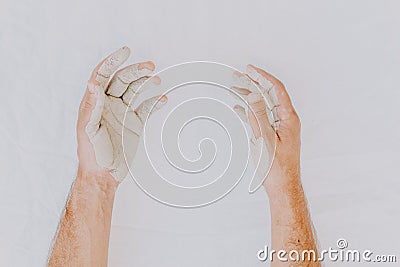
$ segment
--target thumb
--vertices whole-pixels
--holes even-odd
[[[104,103],[104,95],[101,91],[101,88],[91,83],[89,83],[86,91],[82,100],[80,104],[78,116],[77,130],[79,135],[83,134],[87,134],[89,137],[93,137],[98,130]]]

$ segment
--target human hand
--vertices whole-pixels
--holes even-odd
[[[269,196],[273,196],[277,192],[284,190],[290,190],[293,184],[298,184],[300,180],[300,131],[301,127],[299,118],[292,104],[289,96],[282,82],[270,74],[259,68],[249,64],[246,75],[241,75],[240,79],[245,81],[242,86],[247,84],[248,86],[232,88],[245,97],[250,107],[246,115],[252,128],[255,139],[255,146],[264,146],[263,150],[272,153],[275,147],[275,154],[271,168],[267,178],[264,180],[263,184]],[[258,175],[266,174],[269,166],[269,162],[261,162],[259,167],[262,171]],[[247,111],[242,106],[234,106],[236,111],[243,114]],[[263,95],[255,88],[251,86],[252,82],[256,84],[262,91]]]
[[[150,78],[155,83],[159,82],[156,77],[148,77],[156,67],[151,61],[130,65],[121,69],[111,76],[129,57],[130,51],[128,47],[123,47],[104,59],[94,70],[88,82],[87,88],[79,108],[77,127],[79,170],[83,172],[98,175],[102,177],[114,177],[117,182],[121,182],[128,173],[128,165],[132,163],[145,122],[150,113],[160,108],[167,100],[166,96],[158,96],[145,100],[134,111],[130,106],[138,96],[140,86]]]

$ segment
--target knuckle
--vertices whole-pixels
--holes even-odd
[[[93,104],[90,100],[86,100],[85,102],[84,100],[84,109],[89,109],[93,108]]]
[[[255,115],[258,117],[262,117],[266,115],[266,110],[264,109],[260,109],[255,111]]]

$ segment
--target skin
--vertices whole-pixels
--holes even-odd
[[[300,133],[301,127],[300,120],[293,106],[289,96],[282,82],[267,72],[254,66],[248,65],[267,79],[272,82],[276,91],[278,102],[276,106],[278,117],[280,121],[279,129],[275,132],[270,125],[266,112],[266,106],[260,94],[256,93],[251,93],[248,97],[248,101],[252,111],[249,114],[249,121],[256,138],[263,137],[267,142],[272,143],[276,140],[276,148],[274,161],[270,172],[263,184],[269,198],[271,218],[272,244],[272,250],[278,251],[283,250],[289,252],[294,249],[300,253],[305,250],[309,250],[314,251],[317,255],[316,237],[314,233],[305,195],[302,186],[300,175]],[[283,262],[276,259],[272,261],[271,267],[298,266],[322,266],[319,262],[310,261],[298,262]],[[288,254],[284,257],[289,259]]]
[[[96,103],[96,92],[90,89],[100,84],[95,79],[104,59],[94,70],[88,82],[88,85],[79,108],[77,127],[78,153],[79,165],[76,179],[71,189],[69,197],[65,208],[65,212],[61,220],[51,254],[47,266],[94,266],[98,267],[107,266],[108,260],[108,245],[109,241],[112,212],[115,194],[119,182],[110,174],[111,170],[104,168],[97,164],[95,155],[95,151],[87,133],[86,128]],[[153,71],[155,67],[152,62],[144,62],[139,64],[139,69],[146,68]]]
[[[110,170],[97,165],[94,149],[85,130],[96,102],[95,93],[87,89],[80,105],[77,126],[78,152],[79,165],[77,177],[71,189],[64,215],[61,220],[52,251],[49,259],[48,266],[107,266],[108,260],[108,250],[112,212],[115,194],[119,182],[110,174]],[[262,137],[269,142],[277,138],[277,146],[275,159],[269,176],[263,184],[269,198],[272,222],[272,249],[277,250],[283,249],[287,251],[295,249],[299,251],[306,250],[316,250],[316,244],[309,213],[300,178],[300,121],[292,105],[289,97],[282,83],[271,75],[260,69],[255,69],[273,83],[277,91],[278,99],[277,111],[281,122],[280,127],[277,133],[271,128],[265,112],[265,104],[257,94],[250,94],[248,99],[253,111],[249,115],[249,120],[254,132],[255,137]],[[309,262],[297,263],[273,261],[271,266],[320,266],[320,264]],[[89,84],[99,85],[95,78],[101,62],[92,73]],[[154,69],[154,64],[147,62],[141,64],[141,68]]]

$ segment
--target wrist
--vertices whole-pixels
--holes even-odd
[[[118,186],[118,182],[106,171],[95,171],[86,169],[79,167],[78,170],[77,176],[72,188],[71,195],[72,206],[79,207],[87,208],[91,207],[94,200],[98,200],[102,202],[109,200],[113,201],[116,190]],[[84,202],[86,199],[88,203],[83,203],[86,205],[73,205],[75,201]]]
[[[101,191],[115,191],[119,184],[119,182],[111,175],[109,171],[104,168],[90,169],[79,166],[78,169],[76,181],[78,184],[85,188],[97,189]]]
[[[300,176],[300,174],[294,174],[290,175],[286,174],[281,175],[268,177],[267,176],[264,186],[267,194],[270,201],[277,200],[281,199],[296,198],[303,192]]]
[[[81,218],[88,222],[89,221],[96,220],[96,218],[102,218],[102,214],[113,206],[114,198],[118,183],[110,174],[98,172],[88,171],[78,167],[78,173],[71,190],[71,193],[66,207],[66,211],[70,216],[74,216],[80,214]]]

